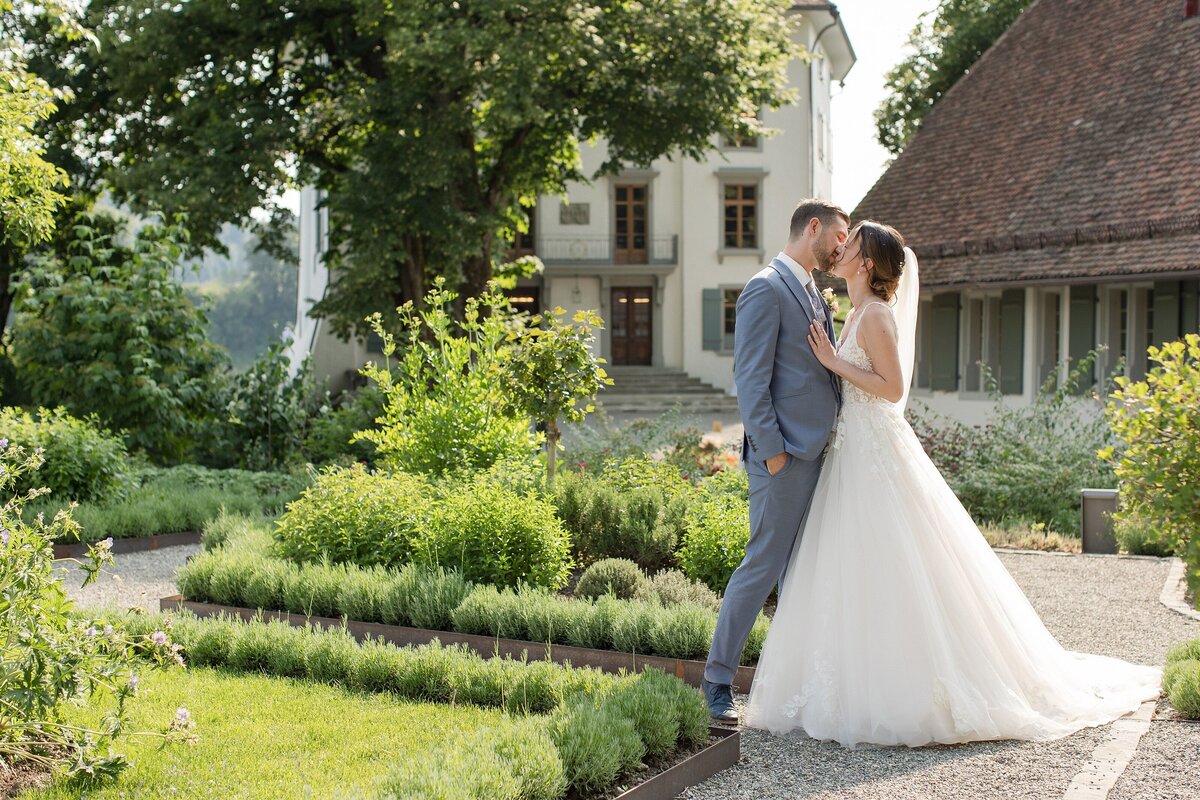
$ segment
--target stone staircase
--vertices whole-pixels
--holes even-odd
[[[655,414],[664,412],[678,405],[683,412],[726,415],[736,415],[738,411],[736,398],[729,396],[722,390],[691,376],[680,370],[657,367],[608,365],[605,369],[615,384],[602,390],[597,400],[607,413],[632,413]]]

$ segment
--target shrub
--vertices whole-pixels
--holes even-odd
[[[609,707],[584,701],[557,711],[549,726],[549,735],[560,755],[568,785],[582,794],[596,794],[611,786],[622,772],[637,765],[645,749],[632,722]]]
[[[522,720],[508,722],[498,727],[479,731],[439,750],[437,760],[412,755],[402,760],[381,784],[377,800],[425,800],[430,797],[445,800],[492,798],[499,800],[557,800],[567,790],[562,762],[543,725],[535,721]]]
[[[1163,557],[1174,555],[1174,550],[1162,532],[1155,529],[1148,518],[1134,503],[1115,514],[1112,519],[1115,537],[1121,551],[1132,554]]]
[[[377,419],[383,415],[383,396],[375,384],[363,387],[351,396],[343,396],[341,403],[334,408],[329,408],[328,401],[317,416],[312,419],[306,433],[302,449],[303,457],[313,464],[322,465],[338,463],[343,464],[359,462],[373,469],[376,465],[376,447],[368,440],[354,438],[359,431],[378,430]]]
[[[643,672],[638,679],[619,685],[605,700],[605,704],[618,714],[630,720],[643,744],[648,757],[658,759],[674,751],[679,734],[679,725],[674,707],[677,696],[665,689],[662,684],[647,677]]]
[[[643,600],[655,600],[665,606],[689,603],[706,608],[715,612],[719,611],[721,600],[719,596],[703,583],[690,579],[680,570],[668,569],[654,574],[640,589],[635,598]]]
[[[1167,663],[1186,660],[1195,660],[1200,661],[1200,639],[1194,639],[1174,645],[1168,652],[1166,659]]]
[[[386,609],[384,616],[395,614],[398,619],[402,613],[406,622],[392,624],[404,624],[419,628],[438,630],[450,630],[453,612],[472,591],[473,585],[456,571],[411,564],[405,566],[393,579],[381,600],[381,609]]]
[[[743,650],[742,663],[756,662],[761,655],[770,624],[770,619],[760,612],[750,632]]]
[[[276,534],[282,555],[298,561],[310,561],[325,557],[336,562],[348,562],[361,565],[396,565],[410,560],[416,540],[426,536],[433,520],[434,508],[428,484],[421,477],[407,474],[370,473],[357,466],[349,468],[333,468],[322,472],[300,498],[291,504],[278,523]]]
[[[683,571],[688,577],[702,582],[715,591],[723,591],[734,571],[744,558],[746,545],[749,539],[749,513],[748,502],[731,494],[720,493],[703,497],[689,508],[686,517],[686,528],[679,554],[679,558]]]
[[[649,570],[672,564],[687,502],[687,485],[673,468],[659,466],[652,469],[644,459],[624,462],[614,466],[599,477],[584,473],[564,473],[556,483],[554,503],[565,527],[571,532],[578,560],[588,563],[604,558],[626,558]],[[622,469],[630,469],[630,476],[619,477]]]
[[[377,314],[372,320],[373,329],[383,340],[384,367],[369,364],[362,372],[376,385],[385,399],[379,430],[364,430],[354,437],[374,444],[383,463],[394,469],[432,475],[459,468],[484,469],[502,459],[530,454],[537,449],[528,416],[508,412],[509,403],[500,381],[510,335],[519,335],[522,323],[509,315],[505,298],[495,291],[466,299],[462,322],[455,321],[451,306],[457,296],[444,289],[444,280],[438,277],[436,287],[426,297],[420,312],[409,302],[397,310],[403,333],[400,348]],[[400,355],[393,369],[390,359],[398,350]]]
[[[693,659],[705,657],[709,650],[715,626],[715,617],[710,611],[690,604],[684,604],[665,609],[658,617],[650,633],[650,638],[655,654],[672,658]]]
[[[536,497],[523,497],[512,491],[483,480],[475,480],[444,498],[436,510],[434,523],[428,535],[417,540],[415,558],[426,563],[457,569],[470,581],[508,586],[521,582],[554,589],[565,584],[570,570],[570,540],[549,503]]]
[[[129,458],[122,440],[101,427],[95,416],[79,419],[68,414],[65,409],[60,407],[53,410],[40,408],[33,414],[14,408],[0,408],[0,429],[11,445],[18,446],[31,453],[40,447],[45,461],[36,472],[23,473],[22,480],[12,487],[18,493],[26,495],[31,488],[44,487],[50,491],[51,502],[62,508],[68,500],[82,501],[104,499],[118,499],[126,494],[131,477]]]
[[[621,652],[637,654],[650,654],[654,652],[653,634],[658,616],[663,612],[660,606],[634,601],[622,605],[613,621],[611,636],[614,649]]]
[[[1190,333],[1182,340],[1147,349],[1153,365],[1142,382],[1117,378],[1118,388],[1105,410],[1120,447],[1101,450],[1101,456],[1111,462],[1121,483],[1122,506],[1118,516],[1135,513],[1157,532],[1159,540],[1186,561],[1188,586],[1200,601],[1200,522],[1200,427],[1195,420],[1200,403],[1200,335]]]
[[[339,614],[338,600],[340,587],[348,571],[344,567],[324,562],[302,565],[298,570],[288,572],[283,581],[281,589],[283,603],[288,610],[298,611],[310,616],[335,617]]]
[[[1081,488],[1115,488],[1116,482],[1111,466],[1096,457],[1096,452],[1110,444],[1113,438],[1096,397],[1079,397],[1079,387],[1086,381],[1096,358],[1095,351],[1075,365],[1061,386],[1056,387],[1057,374],[1049,377],[1036,394],[1033,404],[1023,407],[1006,406],[993,381],[987,376],[995,401],[986,426],[975,428],[919,412],[917,404],[910,403],[909,419],[931,458],[976,522],[1004,525],[1018,520],[1040,524],[1050,531],[1073,534],[1078,531]]]
[[[630,599],[644,592],[649,583],[645,575],[637,564],[626,559],[611,558],[595,562],[582,573],[573,593],[580,598],[596,598],[606,594],[610,594],[622,599]]]
[[[39,256],[22,275],[13,293],[15,309],[10,353],[35,402],[61,404],[74,415],[96,414],[107,428],[123,432],[129,446],[165,463],[185,460],[206,437],[207,425],[217,411],[227,356],[208,339],[205,312],[192,303],[176,276],[189,234],[178,224],[143,226],[129,246],[122,245],[124,223],[111,218],[79,216],[60,251]]]
[[[1189,719],[1200,719],[1200,660],[1188,659],[1168,663],[1165,669],[1162,684],[1171,704],[1180,714]]]

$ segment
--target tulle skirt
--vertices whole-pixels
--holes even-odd
[[[1049,740],[1114,720],[1158,696],[1161,670],[1112,658],[1066,651],[1047,629],[929,458],[901,414],[888,403],[848,403],[843,409],[803,533],[793,553],[744,717],[747,725],[779,733],[802,729],[808,736],[852,746],[862,743],[909,746],[997,739]]]

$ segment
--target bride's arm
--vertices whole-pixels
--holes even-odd
[[[863,310],[863,316],[856,333],[859,345],[870,359],[875,371],[868,371],[855,366],[838,356],[829,340],[823,327],[814,323],[810,327],[809,340],[815,354],[825,367],[864,391],[892,402],[898,402],[904,395],[903,378],[898,351],[895,324],[887,310],[872,305]]]

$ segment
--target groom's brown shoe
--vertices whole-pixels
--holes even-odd
[[[711,719],[719,724],[732,725],[738,724],[739,718],[733,700],[732,687],[727,684],[714,684],[702,679],[701,688],[709,709]]]

